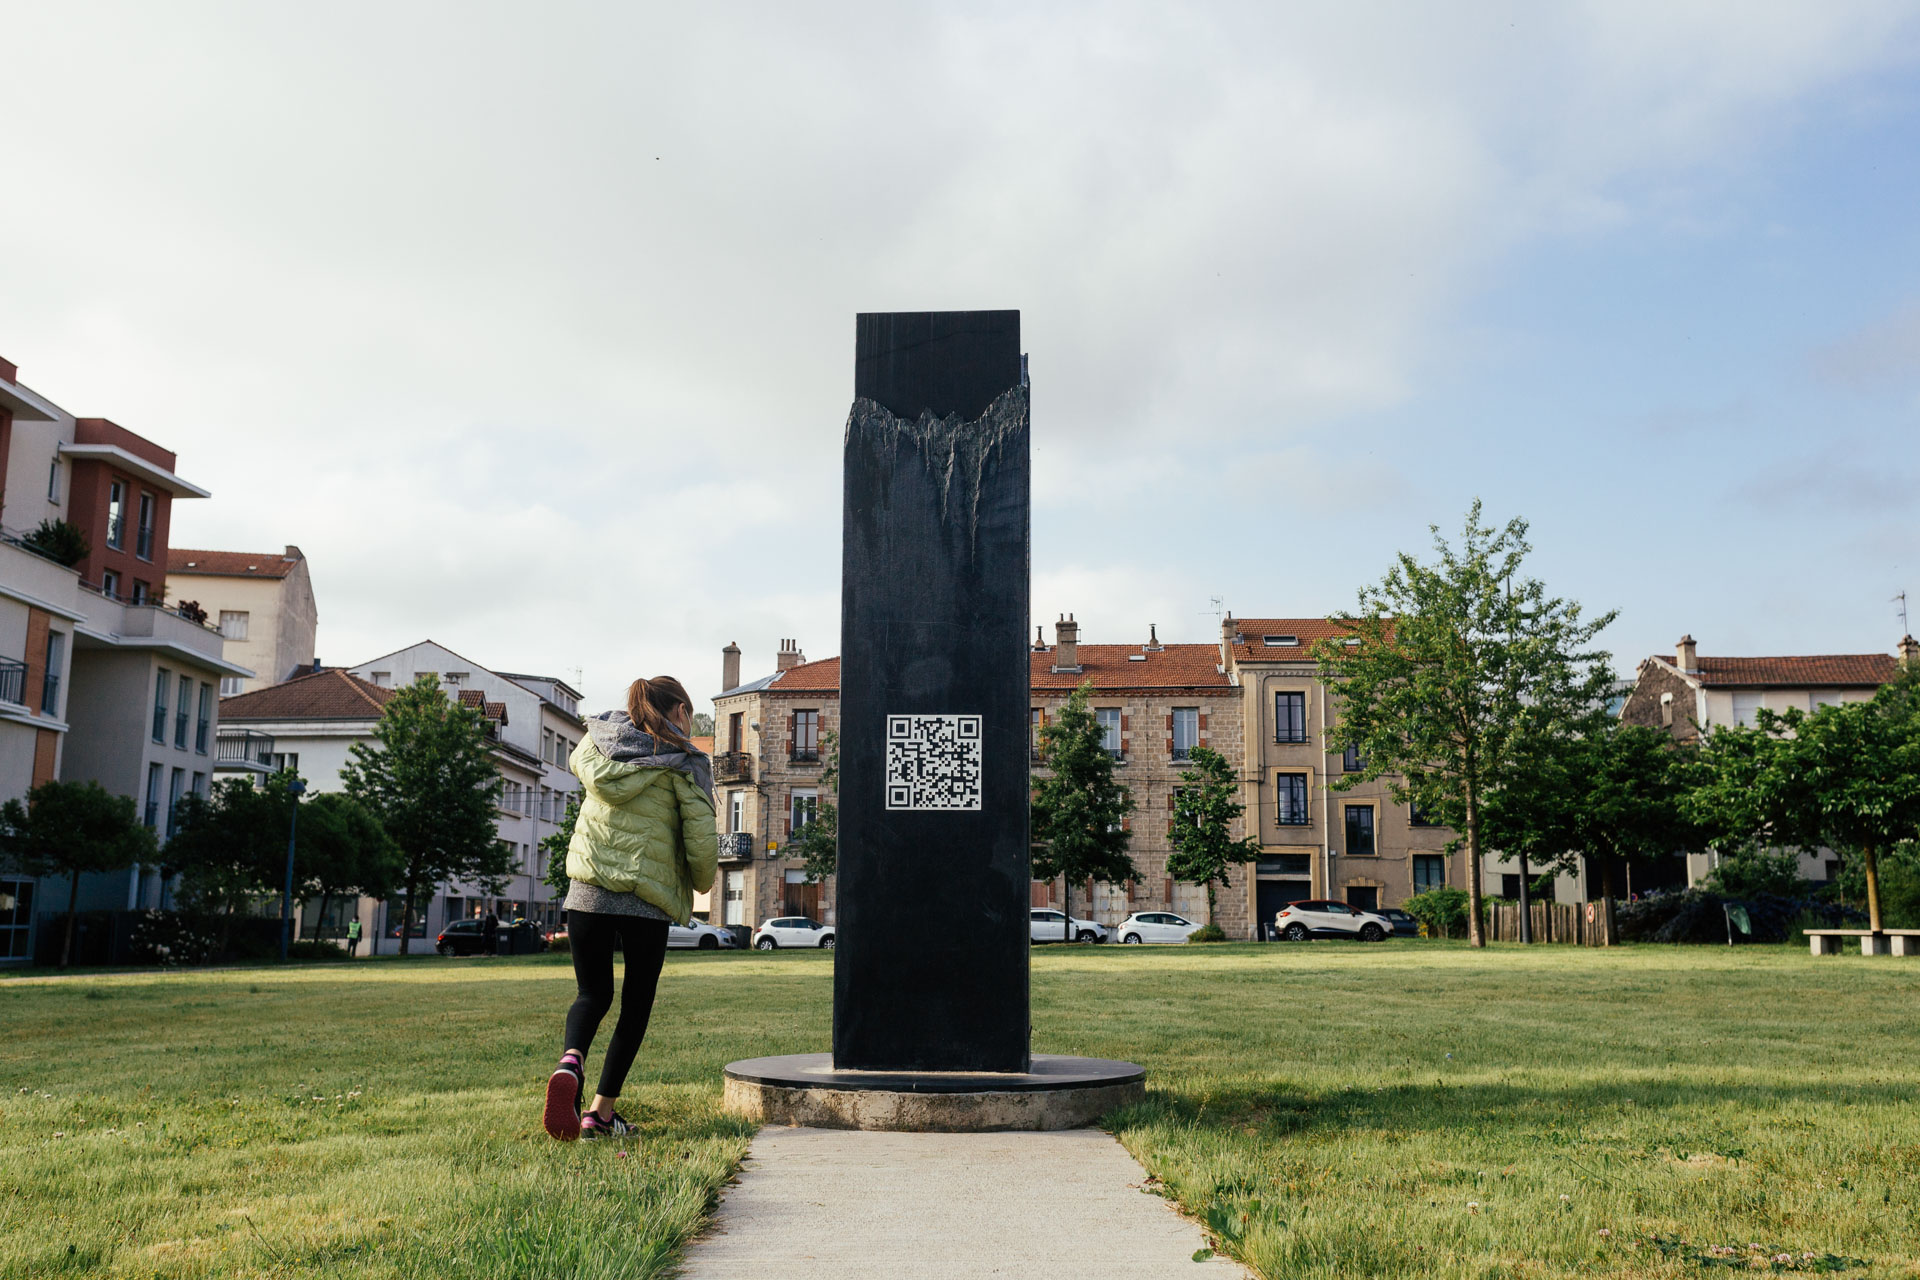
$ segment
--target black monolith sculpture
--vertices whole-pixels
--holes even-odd
[[[1028,624],[1030,482],[1028,392],[1023,380],[1018,311],[861,314],[857,320],[855,398],[845,432],[840,763],[833,1064],[838,1070],[1026,1072],[1029,1066]]]

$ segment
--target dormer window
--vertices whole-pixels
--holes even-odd
[[[1296,647],[1299,643],[1298,636],[1289,634],[1263,635],[1263,644],[1268,647]]]

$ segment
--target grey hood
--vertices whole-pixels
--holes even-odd
[[[684,750],[672,744],[658,740],[651,734],[636,727],[625,710],[611,710],[588,718],[586,722],[590,738],[596,747],[611,762],[671,769],[687,774],[711,799],[713,794],[711,757],[697,750]]]

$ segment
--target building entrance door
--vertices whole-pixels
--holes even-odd
[[[805,882],[805,872],[790,870],[785,873],[783,914],[790,916],[804,916],[817,922],[821,921],[822,884]]]

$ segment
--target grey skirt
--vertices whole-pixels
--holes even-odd
[[[595,914],[628,916],[674,923],[670,916],[664,911],[634,894],[613,892],[579,880],[572,880],[562,906],[569,911],[579,911]]]

